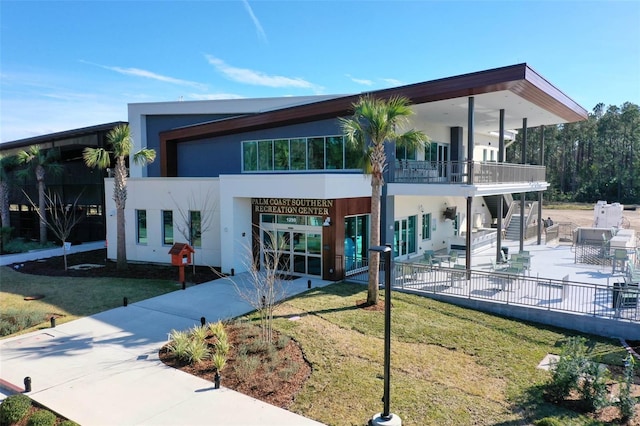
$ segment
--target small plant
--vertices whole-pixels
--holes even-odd
[[[536,421],[534,421],[534,425],[537,426],[563,426],[563,423],[559,420],[551,417],[547,417]]]
[[[189,330],[189,334],[190,338],[204,342],[206,339],[208,335],[208,330],[206,327],[200,326],[195,326]]]
[[[289,336],[284,335],[280,335],[277,340],[276,345],[276,346],[278,349],[282,349],[286,347],[289,343],[291,339]]]
[[[170,342],[168,346],[169,352],[179,359],[186,362],[189,358],[189,352],[190,338],[187,332],[181,331],[172,330],[170,336]]]
[[[244,356],[238,358],[238,363],[233,367],[236,374],[240,380],[245,381],[249,378],[253,376],[260,364],[260,359],[255,356]]]
[[[80,425],[70,420],[64,420],[58,425],[61,426],[80,426]]]
[[[229,352],[231,348],[231,344],[228,341],[228,340],[225,333],[223,338],[218,338],[214,345],[215,351],[218,355],[218,353],[226,357]]]
[[[19,422],[21,420],[27,415],[32,404],[31,400],[28,396],[21,394],[15,394],[7,397],[0,405],[0,424],[4,425],[8,425]]]
[[[0,336],[5,336],[16,333],[34,326],[43,322],[45,318],[42,312],[12,308],[9,308],[0,315]]]
[[[217,372],[220,373],[225,366],[227,361],[227,360],[226,356],[219,353],[216,353],[211,357],[212,363]]]
[[[553,402],[561,402],[569,395],[571,391],[577,389],[581,375],[588,360],[586,353],[585,339],[581,337],[575,337],[569,339],[563,347],[558,360],[552,367],[552,377],[546,391],[547,397]]]
[[[589,361],[584,367],[582,377],[579,388],[579,392],[589,411],[597,411],[609,405],[607,397],[608,390],[607,385],[610,378],[609,370],[601,366],[595,362]]]
[[[189,343],[187,350],[188,354],[188,363],[200,363],[210,358],[211,354],[205,341],[204,340],[192,339]]]
[[[33,413],[30,417],[28,421],[27,426],[54,426],[57,420],[56,415],[50,411],[42,409],[44,410],[39,410]]]
[[[620,384],[619,400],[617,404],[618,405],[623,422],[627,422],[634,417],[635,413],[636,398],[631,393],[631,388],[634,382],[634,376],[635,358],[629,353],[625,359],[625,366],[623,375],[623,379]]]
[[[208,326],[209,333],[219,339],[224,338],[221,336],[226,336],[226,331],[224,327],[224,324],[220,321],[213,323],[209,323]]]

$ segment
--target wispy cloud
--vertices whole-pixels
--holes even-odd
[[[125,75],[140,77],[164,82],[177,85],[194,87],[202,90],[206,90],[207,86],[204,84],[187,80],[180,79],[159,74],[147,70],[136,68],[126,68],[115,66],[110,66],[93,63],[81,60],[80,62],[96,66]]]
[[[381,80],[386,83],[392,86],[400,86],[405,84],[405,83],[399,80],[391,78],[382,78]]]
[[[236,99],[241,99],[245,97],[240,95],[235,94],[223,93],[215,93],[213,94],[189,94],[188,97],[194,100],[215,100]]]
[[[247,0],[243,0],[243,4],[245,8],[252,20],[256,28],[256,31],[258,36],[262,41],[267,42],[267,38],[262,26],[260,22],[255,15],[252,9]]]
[[[350,75],[351,74],[346,74],[346,77],[350,79],[352,81],[358,84],[369,86],[373,85],[373,81],[368,79],[362,79],[356,78]]]
[[[222,60],[210,55],[205,55],[208,62],[216,68],[220,72],[228,78],[234,81],[242,83],[260,86],[279,88],[286,87],[309,89],[319,91],[323,88],[301,78],[296,78],[274,75],[268,75],[262,72],[244,68],[239,68],[228,65]]]

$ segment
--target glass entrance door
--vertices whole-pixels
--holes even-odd
[[[322,276],[322,259],[321,255],[322,241],[321,231],[299,229],[284,229],[280,228],[275,230],[275,242],[271,243],[273,231],[264,231],[262,235],[262,249],[263,253],[262,264],[263,267],[270,268],[273,263],[277,262],[277,270],[285,274],[298,274]]]
[[[402,219],[395,221],[394,228],[394,257],[407,257],[412,254],[416,253],[416,216],[412,216],[405,219]]]

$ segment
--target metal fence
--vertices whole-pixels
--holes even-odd
[[[482,300],[495,303],[590,316],[631,322],[640,324],[639,291],[637,286],[631,287],[615,282],[604,285],[569,281],[567,277],[561,280],[529,276],[525,274],[510,274],[497,271],[491,272],[465,269],[460,265],[455,268],[431,266],[419,263],[397,263],[393,265],[391,285],[396,289],[426,294],[441,294],[455,297]],[[367,282],[367,271],[348,277],[348,281]],[[381,263],[380,279],[384,279],[384,262]]]

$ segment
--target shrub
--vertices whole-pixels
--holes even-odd
[[[80,426],[80,425],[70,420],[65,420],[58,424],[60,425],[57,426]]]
[[[582,379],[580,384],[579,391],[589,411],[597,411],[609,405],[609,402],[607,398],[608,389],[607,384],[610,378],[609,370],[602,367],[597,363],[589,361],[584,367],[582,373]]]
[[[44,321],[44,315],[42,312],[30,310],[24,310],[13,308],[9,308],[0,315],[0,336],[7,336],[29,328],[41,323]]]
[[[227,361],[227,359],[225,355],[218,353],[216,353],[211,357],[213,366],[214,366],[218,373],[220,373],[225,366]]]
[[[234,366],[234,370],[237,376],[241,381],[245,381],[253,376],[260,364],[260,359],[255,356],[243,356],[238,358],[238,362]]]
[[[7,397],[0,405],[0,424],[4,425],[16,423],[23,419],[27,415],[32,404],[31,400],[28,396],[21,394],[15,394]]]
[[[189,335],[191,339],[193,339],[204,342],[206,339],[208,335],[208,330],[206,327],[200,326],[195,326],[189,330]]]
[[[572,390],[578,389],[579,380],[588,361],[586,354],[585,338],[580,337],[569,338],[569,340],[563,347],[558,360],[552,367],[552,376],[546,390],[547,397],[554,402],[559,402],[565,399],[569,395]]]
[[[563,426],[562,422],[555,418],[549,417],[547,417],[536,421],[534,421],[534,425],[537,426]]]
[[[187,349],[187,354],[189,363],[200,363],[210,358],[211,354],[205,341],[203,340],[194,339],[189,342]]]
[[[209,333],[214,336],[218,339],[226,338],[226,332],[223,323],[219,321],[215,323],[209,323],[208,325]]]
[[[289,380],[298,372],[300,368],[299,364],[296,363],[289,360],[283,368],[279,370],[278,375],[283,379],[288,381]]]
[[[179,359],[186,362],[189,358],[189,351],[190,339],[188,333],[181,331],[172,330],[170,336],[171,341],[168,346],[168,350],[175,356]]]
[[[225,333],[224,338],[218,338],[218,339],[214,345],[215,349],[215,352],[225,356],[228,354],[231,348],[231,344],[229,343]]]
[[[282,349],[288,345],[291,339],[288,336],[284,335],[280,335],[276,343],[276,347],[279,349]]]
[[[623,379],[620,383],[620,388],[618,405],[623,422],[626,422],[634,417],[635,413],[636,398],[631,394],[631,388],[634,382],[634,376],[635,358],[629,353],[625,359],[625,367],[623,375]]]
[[[42,409],[34,412],[30,417],[27,424],[29,426],[51,426],[55,425],[57,418],[55,414],[50,411]]]

